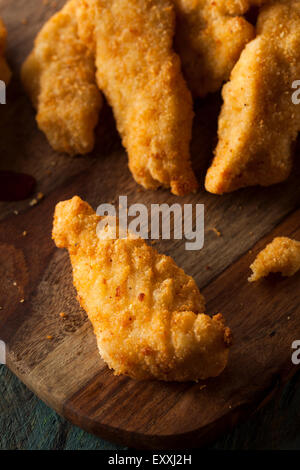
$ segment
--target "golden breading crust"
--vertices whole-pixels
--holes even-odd
[[[148,189],[155,189],[160,186],[171,187],[171,191],[178,196],[197,190],[197,183],[191,167],[189,151],[193,115],[191,95],[182,76],[179,57],[171,50],[175,24],[173,8],[169,0],[79,0],[79,6],[77,10],[80,36],[96,55],[98,85],[106,96],[113,109],[118,128],[129,157],[129,167],[136,181]]]
[[[300,270],[300,242],[286,237],[277,237],[260,252],[254,262],[250,267],[253,273],[249,279],[249,282],[253,282],[265,277],[270,273],[274,273],[281,272],[283,276],[287,276],[290,277]]]
[[[155,378],[168,381],[193,381],[219,375],[223,370],[227,363],[231,335],[229,328],[225,327],[222,315],[218,314],[212,318],[201,313],[204,309],[204,300],[192,278],[184,273],[171,258],[160,254],[141,239],[132,237],[113,240],[107,234],[105,228],[99,231],[97,239],[96,228],[100,219],[87,203],[76,196],[72,199],[57,204],[54,217],[53,238],[59,248],[68,248],[73,268],[73,280],[78,293],[78,300],[87,313],[93,325],[101,356],[116,375],[125,374],[136,379],[146,379]]]
[[[217,3],[220,10],[224,13],[234,15],[241,15],[245,13],[252,7],[258,7],[275,0],[216,0]]]
[[[7,31],[3,22],[1,18],[0,19],[0,80],[4,81],[7,86],[11,78],[11,72],[5,58],[5,53],[7,37]]]
[[[285,180],[290,173],[292,165],[292,147],[300,129],[300,107],[292,103],[292,83],[300,77],[300,1],[284,0],[263,8],[258,20],[258,37],[247,45],[233,71],[230,82],[223,87],[224,104],[219,119],[219,140],[212,165],[207,173],[205,186],[209,192],[220,194],[232,191],[245,186],[256,185],[268,186]]]
[[[193,95],[203,97],[208,93],[217,91],[228,78],[244,47],[255,35],[253,26],[240,16],[232,16],[222,13],[218,7],[218,0],[173,0],[176,10],[177,21],[175,43],[181,59],[184,73]]]
[[[94,58],[92,54],[80,40],[77,33],[77,25],[75,12],[77,0],[70,0],[60,12],[55,15],[46,23],[36,39],[34,49],[24,64],[22,71],[22,77],[24,85],[38,111],[37,116],[38,127],[46,134],[51,146],[57,151],[72,154],[86,154],[94,148],[94,129],[98,121],[98,117],[102,104],[102,98],[96,84]]]

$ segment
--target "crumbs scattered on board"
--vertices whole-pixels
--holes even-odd
[[[44,194],[41,192],[39,192],[36,197],[37,198],[33,198],[29,203],[29,206],[33,206],[37,204],[38,204],[38,202],[44,198]]]
[[[209,231],[213,231],[218,237],[221,237],[222,235],[222,233],[215,227],[213,227],[209,229]]]

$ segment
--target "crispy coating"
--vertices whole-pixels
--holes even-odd
[[[22,79],[25,87],[34,105],[37,109],[37,122],[39,127],[46,135],[50,144],[56,151],[65,152],[71,155],[88,153],[94,148],[94,129],[98,121],[99,112],[102,105],[102,98],[96,84],[94,59],[92,54],[79,39],[75,12],[77,0],[70,0],[62,10],[51,18],[44,26],[35,41],[34,49],[24,64],[22,71]]]
[[[191,95],[182,76],[179,57],[173,52],[172,45],[175,23],[173,8],[169,0],[79,0],[78,18],[80,36],[96,55],[97,73],[97,83],[106,96],[113,109],[118,128],[129,157],[129,167],[136,181],[148,189],[155,189],[160,186],[171,187],[171,191],[178,196],[197,190],[197,183],[191,167],[189,151],[193,115]]]
[[[210,192],[218,194],[232,191],[245,186],[256,185],[266,186],[283,181],[289,176],[292,165],[292,149],[300,128],[300,107],[292,103],[292,83],[300,77],[300,1],[284,0],[275,4],[264,7],[258,19],[258,37],[247,45],[232,73],[230,82],[223,87],[224,104],[219,119],[219,140],[215,153],[215,157],[206,177],[206,189]]]
[[[181,59],[184,73],[190,88],[194,96],[204,97],[207,93],[217,91],[228,78],[244,47],[254,36],[254,27],[241,16],[231,16],[222,12],[218,7],[218,0],[173,0],[176,10],[177,21],[175,43]]]
[[[281,272],[283,276],[290,277],[300,270],[300,242],[286,237],[277,237],[260,252],[254,262],[250,267],[253,273],[249,279],[249,282],[253,282],[265,277],[270,273],[274,273]]]
[[[3,22],[1,18],[0,19],[0,80],[4,81],[7,86],[10,81],[11,77],[11,71],[6,61],[5,57],[5,53],[7,37],[7,31]]]
[[[160,254],[141,239],[130,236],[113,240],[105,228],[99,229],[97,239],[96,228],[100,219],[87,203],[76,196],[72,199],[57,204],[54,217],[53,238],[59,248],[68,248],[73,268],[73,278],[80,304],[86,311],[93,326],[101,356],[116,375],[125,374],[136,379],[148,379],[155,378],[168,381],[193,381],[219,375],[223,370],[227,363],[231,334],[229,328],[225,327],[221,313],[211,318],[204,314],[204,300],[192,278],[184,273],[171,258]]]
[[[224,13],[232,15],[241,15],[245,13],[252,7],[258,7],[275,0],[218,0],[217,3],[220,10]]]

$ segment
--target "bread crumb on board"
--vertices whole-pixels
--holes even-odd
[[[258,254],[255,260],[251,265],[252,275],[248,278],[249,282],[254,282],[269,275],[271,273],[280,273],[284,276],[290,277],[300,270],[300,242],[286,237],[276,237]]]

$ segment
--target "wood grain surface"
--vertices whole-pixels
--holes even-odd
[[[271,188],[251,188],[221,197],[210,195],[201,188],[198,194],[179,199],[164,190],[146,192],[134,183],[127,167],[126,155],[116,132],[111,110],[106,105],[100,116],[95,150],[90,156],[73,158],[55,153],[49,146],[45,138],[37,129],[32,108],[22,88],[19,77],[20,66],[32,46],[34,36],[44,22],[64,1],[52,3],[34,0],[0,0],[0,13],[7,25],[9,34],[8,58],[15,75],[8,91],[8,105],[0,107],[3,137],[0,142],[1,169],[14,169],[32,174],[38,181],[37,191],[42,191],[46,197],[32,208],[28,202],[1,204],[0,245],[0,307],[0,337],[8,344],[8,367],[36,394],[59,413],[76,424],[103,437],[131,446],[146,448],[179,447],[187,445],[204,445],[232,426],[268,399],[277,387],[298,370],[291,362],[291,343],[300,338],[299,309],[299,274],[288,280],[276,276],[254,285],[248,284],[249,266],[259,249],[275,235],[291,235],[300,240],[299,181],[300,166],[298,161],[289,180]],[[137,382],[124,377],[115,378],[99,357],[91,327],[86,316],[77,303],[71,277],[71,268],[67,253],[56,249],[51,239],[52,216],[56,202],[78,194],[95,208],[101,203],[117,201],[119,195],[127,195],[129,203],[142,202],[148,206],[152,203],[205,203],[205,246],[200,252],[186,253],[183,241],[160,241],[155,245],[158,250],[171,255],[186,272],[193,276],[206,297],[208,314],[222,312],[235,336],[228,369],[218,378],[197,384],[166,384],[158,382]],[[216,120],[220,104],[219,96],[214,96],[195,104],[196,112],[192,145],[193,165],[201,182],[211,157],[216,137]],[[222,233],[219,238],[212,228],[216,228]],[[59,315],[61,311],[67,313],[64,320]]]
[[[15,449],[32,450],[116,450],[125,448],[117,444],[103,440],[75,426],[46,405],[33,393],[5,366],[0,366],[0,450],[11,450]],[[300,448],[300,437],[299,433],[300,425],[300,395],[299,391],[300,379],[300,370],[283,389],[278,391],[267,404],[230,432],[224,434],[208,448],[214,450],[251,450],[258,449],[295,450]]]

